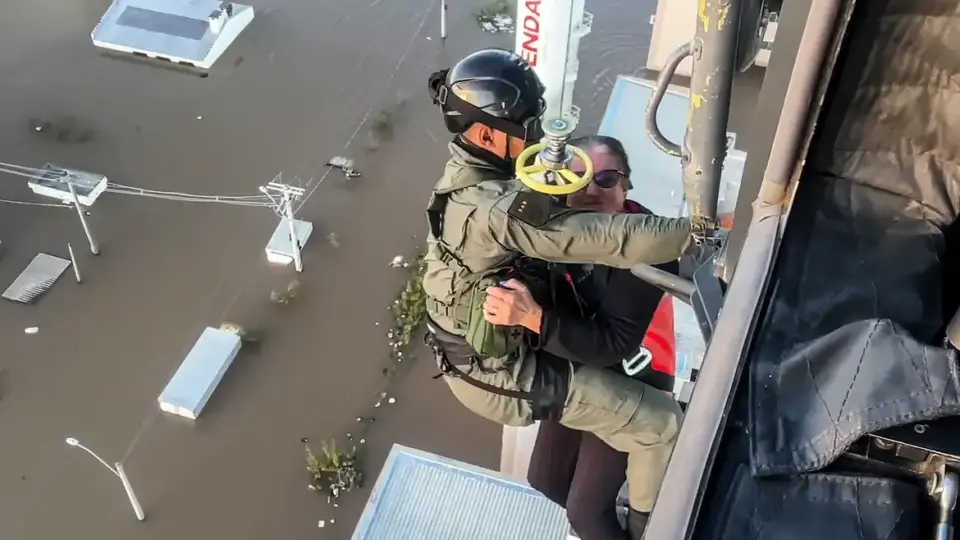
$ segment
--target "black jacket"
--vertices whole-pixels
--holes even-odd
[[[565,277],[567,284],[561,284],[561,289],[575,290],[573,300],[555,302],[552,307],[544,307],[539,339],[540,348],[550,354],[581,364],[622,370],[622,359],[636,353],[663,296],[662,291],[632,275],[629,270],[595,265],[585,277],[568,272]],[[649,369],[638,378],[659,389],[669,391],[673,389],[673,377]],[[678,262],[670,262],[656,267],[672,273],[679,272]],[[631,210],[647,213],[646,209],[637,205]]]

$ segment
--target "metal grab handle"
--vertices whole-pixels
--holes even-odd
[[[657,113],[662,100],[675,73],[681,63],[688,57],[693,55],[694,46],[692,41],[679,47],[669,56],[663,69],[657,79],[655,91],[646,109],[646,130],[653,144],[666,154],[677,157],[681,157],[681,146],[667,139],[660,130],[657,121]]]
[[[685,303],[690,304],[693,295],[695,291],[695,285],[691,280],[685,279],[673,274],[646,264],[639,264],[631,267],[631,273],[642,280],[657,287],[666,293],[671,295],[679,299]]]

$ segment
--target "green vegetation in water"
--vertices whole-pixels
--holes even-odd
[[[219,330],[232,333],[239,336],[242,344],[250,344],[260,342],[260,335],[258,331],[250,329],[235,323],[228,322],[224,322],[220,325]]]
[[[394,132],[394,127],[395,119],[392,111],[385,109],[381,109],[372,119],[367,134],[367,139],[366,146],[369,151],[376,151],[383,143],[392,139]]]
[[[291,280],[286,286],[273,289],[270,294],[270,300],[276,304],[285,305],[289,304],[298,294],[300,287],[300,282],[297,280]]]
[[[396,341],[401,347],[409,344],[413,335],[426,320],[426,295],[423,288],[423,279],[426,266],[421,256],[416,262],[412,274],[406,283],[399,297],[394,304],[393,309],[396,322]]]
[[[394,120],[393,112],[382,108],[374,117],[371,123],[371,129],[385,138],[389,138],[393,134]]]
[[[474,14],[482,21],[491,21],[499,15],[510,15],[513,11],[513,6],[511,0],[490,0]]]
[[[328,501],[339,498],[343,493],[362,486],[362,473],[357,469],[356,448],[348,452],[338,450],[334,440],[324,441],[321,445],[321,451],[319,457],[313,453],[308,443],[308,439],[305,438],[301,440],[304,444],[306,453],[306,468],[310,476],[310,488],[321,493],[327,493]]]

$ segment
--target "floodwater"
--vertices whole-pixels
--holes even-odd
[[[70,209],[0,204],[0,287],[5,288],[39,251],[65,257],[67,241],[73,244],[85,282],[77,286],[69,270],[35,306],[0,301],[0,536],[5,540],[43,540],[81,536],[105,540],[230,538],[234,540],[348,538],[369,492],[349,493],[336,509],[308,490],[301,437],[317,441],[357,430],[356,416],[377,415],[366,436],[363,467],[371,484],[391,445],[398,442],[493,468],[499,464],[499,428],[464,411],[437,380],[428,358],[389,381],[381,372],[389,364],[388,309],[407,275],[387,264],[397,254],[413,256],[425,230],[423,207],[445,159],[446,132],[425,94],[427,74],[482,46],[511,46],[513,36],[483,34],[472,18],[480,2],[450,2],[448,43],[439,42],[439,0],[266,0],[254,2],[258,17],[206,80],[103,58],[93,50],[88,34],[107,6],[106,0],[9,0],[0,21],[0,161],[35,167],[47,161],[106,174],[112,182],[161,190],[208,194],[251,194],[279,173],[313,192],[298,214],[317,227],[305,250],[301,292],[289,306],[271,304],[269,291],[294,279],[293,269],[268,266],[262,250],[278,220],[268,209],[178,202],[115,194],[102,195],[89,217],[103,253],[91,256],[76,216]],[[587,4],[595,16],[594,33],[583,40],[577,104],[583,108],[584,131],[595,130],[616,74],[638,72],[644,64],[653,3],[618,0]],[[158,414],[155,398],[203,329],[226,320],[259,330],[263,340],[255,350],[242,352],[196,424]],[[145,523],[135,521],[119,482],[90,457],[62,442],[72,435],[110,461],[122,459],[148,516]],[[394,113],[393,135],[371,152],[361,120],[384,109]],[[324,176],[324,162],[335,154],[355,157],[364,178],[348,182],[338,172]],[[0,198],[35,201],[20,177],[0,175]],[[37,120],[69,125],[74,135],[59,138],[54,128],[38,132],[30,126]],[[397,403],[373,407],[384,388]]]

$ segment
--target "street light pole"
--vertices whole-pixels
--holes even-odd
[[[82,444],[75,438],[70,437],[66,439],[66,443],[70,446],[78,448],[86,452],[99,462],[109,471],[120,479],[136,516],[139,521],[145,521],[145,516],[144,512],[121,463],[117,462],[115,466],[111,466],[104,460],[91,450]]]

